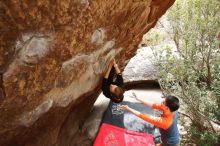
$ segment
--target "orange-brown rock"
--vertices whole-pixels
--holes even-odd
[[[78,132],[82,124],[92,107],[100,91],[101,77],[112,57],[116,57],[121,67],[132,57],[144,33],[154,26],[158,20],[174,2],[174,0],[66,0],[2,0],[0,3],[0,145],[5,146],[47,146],[56,145],[58,146],[75,145],[78,137]]]

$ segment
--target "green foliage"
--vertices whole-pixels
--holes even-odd
[[[191,118],[193,127],[190,129],[192,136],[199,138],[195,142],[199,145],[206,143],[209,146],[213,145],[217,141],[215,132],[211,120],[219,124],[220,118],[220,45],[220,41],[218,37],[220,33],[220,0],[176,0],[174,5],[167,15],[169,21],[173,30],[173,39],[177,48],[165,46],[158,52],[155,52],[157,59],[157,65],[159,72],[158,76],[161,87],[164,91],[165,94],[173,94],[180,98],[184,106],[182,107]],[[177,55],[172,51],[176,49]],[[196,132],[193,132],[193,128],[196,128]]]
[[[142,44],[147,44],[148,46],[152,45],[151,46],[157,45],[161,42],[165,40],[166,36],[167,37],[165,32],[162,32],[158,30],[154,29],[150,30],[147,34],[148,35],[144,35],[143,39]]]
[[[205,131],[204,133],[200,131],[194,127],[191,127],[189,131],[190,131],[189,133],[193,139],[193,141],[195,144],[196,142],[198,146],[211,146],[215,145],[218,141],[218,135],[210,132]]]
[[[216,98],[217,106],[212,106],[211,109],[212,109],[211,112],[214,113],[213,118],[219,121],[220,121],[220,58],[215,62],[214,67],[214,74],[215,76],[213,82],[213,89],[214,95]]]

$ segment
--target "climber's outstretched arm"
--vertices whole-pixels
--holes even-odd
[[[113,64],[116,71],[116,74],[121,74],[121,72],[114,58],[113,60]]]
[[[109,77],[109,75],[111,71],[112,67],[114,63],[114,59],[112,59],[109,64],[108,67],[108,68],[105,74],[104,73],[104,78],[108,79]]]

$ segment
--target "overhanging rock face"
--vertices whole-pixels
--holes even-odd
[[[0,145],[33,146],[44,145],[48,146],[53,145],[74,145],[77,140],[77,134],[83,122],[100,92],[101,77],[112,56],[116,58],[122,68],[133,55],[144,33],[154,26],[157,21],[174,2],[174,0],[64,0],[60,1],[46,0],[25,1],[21,0],[8,0],[0,2]]]

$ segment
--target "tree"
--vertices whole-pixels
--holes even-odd
[[[214,123],[220,125],[220,40],[219,36],[220,30],[220,0],[177,0],[172,8],[167,15],[169,21],[172,27],[173,31],[172,37],[175,43],[176,49],[178,56],[173,56],[172,51],[175,48],[165,47],[163,51],[166,51],[166,55],[161,55],[162,53],[158,53],[156,66],[157,65],[159,72],[158,76],[161,87],[166,94],[173,94],[181,98],[185,110],[188,114],[192,122],[190,130],[195,143],[205,145],[214,145],[217,140],[217,133],[213,125]]]

